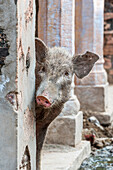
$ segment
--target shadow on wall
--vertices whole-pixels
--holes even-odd
[[[0,76],[2,74],[1,71],[2,67],[6,64],[4,62],[6,57],[9,55],[8,48],[9,50],[8,41],[6,35],[4,32],[4,31],[1,27],[0,29]]]

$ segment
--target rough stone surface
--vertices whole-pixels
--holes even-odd
[[[35,44],[34,40],[35,34],[35,9],[35,1],[28,0],[24,1],[18,1],[18,2],[10,0],[0,0],[0,30],[2,30],[4,36],[0,35],[0,48],[8,47],[7,55],[5,55],[2,48],[2,54],[3,60],[3,64],[1,68],[0,75],[0,155],[2,155],[0,159],[0,170],[13,170],[21,168],[24,165],[23,158],[26,152],[29,159],[28,166],[35,170],[36,160],[35,152],[36,152],[35,128],[34,113],[34,107],[33,100],[35,88],[35,48],[33,44]],[[28,55],[32,56],[30,59],[30,68],[28,65]]]
[[[109,108],[108,106],[109,110],[111,110],[113,113],[113,105],[112,100],[113,102],[113,85],[109,85],[108,88],[108,102]]]
[[[76,86],[75,89],[75,93],[77,96],[80,102],[81,108],[81,110],[88,110],[102,112],[106,112],[108,105],[108,85],[104,85],[102,86]]]
[[[113,122],[113,106],[112,102],[113,96],[113,85],[109,85],[107,88],[108,102],[107,100],[108,104],[108,107],[105,112],[99,111],[95,111],[89,110],[90,117],[91,116],[95,116],[99,121],[102,125],[108,125]],[[94,104],[96,102],[99,100],[97,99],[92,96],[93,97],[89,99],[93,100]],[[100,105],[97,103],[96,104],[96,106],[99,108]]]
[[[67,146],[57,145],[45,145],[42,152],[42,170],[77,170],[80,166],[83,160],[88,157],[91,151],[90,147],[90,143],[85,141],[83,141],[77,145],[76,148]]]
[[[105,125],[109,124],[113,122],[113,102],[112,104],[113,98],[113,85],[109,85],[108,88],[108,107],[106,111],[107,112],[104,112],[100,113],[102,112],[98,113],[100,112],[96,113],[91,113],[94,115],[95,115],[100,122],[101,124]]]
[[[92,113],[92,115],[93,115],[99,120],[100,124],[105,125],[109,125],[113,120],[113,111],[107,110],[109,111],[104,112]]]
[[[26,153],[28,153],[27,157],[30,157],[29,164],[30,162],[31,169],[35,170],[36,168],[36,137],[35,124],[36,122],[34,117],[35,109],[34,99],[35,89],[35,1],[33,0],[27,0],[25,1],[18,1],[17,6],[18,11],[17,12],[18,24],[17,33],[18,31],[17,48],[17,52],[18,56],[17,61],[17,83],[18,97],[17,95],[18,101],[18,152],[18,168],[24,166],[25,162],[23,161],[22,161],[25,154]]]
[[[0,2],[0,29],[2,29],[4,34],[5,34],[10,48],[8,49],[9,55],[5,58],[4,65],[1,70],[0,81],[0,155],[2,155],[0,159],[0,169],[4,170],[9,169],[9,170],[16,169],[17,165],[17,128],[16,130],[17,122],[17,114],[15,110],[14,111],[11,105],[10,105],[5,97],[8,92],[11,91],[15,91],[16,89],[15,79],[16,77],[16,7],[13,0],[4,1],[6,0]]]
[[[81,140],[83,125],[83,116],[82,112],[78,112],[78,114],[76,115],[60,116],[53,121],[50,125],[48,129],[48,130],[46,137],[46,141],[44,142],[51,144],[61,144],[73,146],[76,146]]]

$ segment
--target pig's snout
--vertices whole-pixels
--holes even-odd
[[[38,105],[43,106],[47,108],[49,108],[51,105],[51,103],[46,97],[42,96],[37,96],[36,99]]]

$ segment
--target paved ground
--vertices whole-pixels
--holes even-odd
[[[83,160],[88,157],[91,151],[89,142],[85,141],[82,141],[78,146],[77,144],[76,148],[68,146],[60,145],[45,145],[42,152],[42,169],[40,170],[77,170],[80,166]]]

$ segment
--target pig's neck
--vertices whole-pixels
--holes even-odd
[[[62,101],[57,103],[56,105],[52,105],[54,106],[49,109],[45,109],[40,107],[36,107],[36,120],[37,122],[40,126],[40,128],[44,128],[49,126],[49,125],[60,113],[61,112],[64,105],[64,104],[68,99],[66,101],[66,99]]]
[[[36,116],[37,114],[36,121],[37,119],[36,124],[36,140],[37,144],[36,157],[36,165],[37,163],[36,168],[37,166],[36,170],[40,170],[41,168],[41,152],[44,141],[46,135],[47,129],[50,123],[59,115],[62,110],[64,104],[63,102],[59,102],[58,104],[54,106],[50,109],[45,109],[37,107],[36,110]]]

